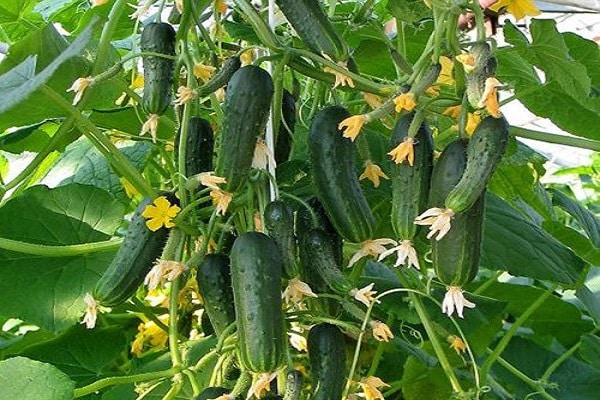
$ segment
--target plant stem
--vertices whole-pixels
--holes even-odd
[[[514,136],[540,141],[557,144],[581,148],[596,151],[600,151],[600,141],[577,137],[554,134],[532,130],[514,126],[510,126],[510,133]]]
[[[175,367],[167,370],[124,376],[112,377],[101,379],[88,385],[74,390],[74,398],[79,398],[97,392],[105,387],[152,380],[171,377],[175,375],[178,371]]]
[[[27,254],[46,257],[69,257],[107,251],[112,251],[118,249],[122,242],[122,239],[113,239],[105,241],[80,244],[66,245],[47,245],[24,242],[5,238],[0,238],[0,249],[7,250]]]
[[[255,32],[258,36],[262,44],[266,45],[270,49],[276,51],[280,50],[280,45],[277,38],[263,19],[248,0],[233,0],[234,4],[241,9],[241,10],[246,17],[248,21],[252,26]]]
[[[96,57],[94,65],[92,69],[92,76],[100,74],[107,63],[111,46],[111,42],[120,20],[121,15],[126,6],[127,6],[128,0],[116,0],[111,9],[106,23],[103,28],[100,38],[96,54]]]
[[[538,394],[542,397],[547,400],[558,400],[552,396],[553,395],[548,394],[538,381],[532,379],[517,368],[501,357],[498,357],[497,362],[503,367],[512,374],[519,379],[536,391],[536,394]],[[493,352],[489,349],[486,351],[491,354]]]

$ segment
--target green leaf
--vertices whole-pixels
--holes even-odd
[[[422,0],[388,0],[386,6],[387,10],[396,18],[401,21],[411,24],[417,22],[431,14],[431,12]]]
[[[94,110],[90,116],[90,120],[97,126],[108,130],[112,129],[129,134],[133,136],[138,136],[141,131],[142,125],[145,121],[146,116],[138,111],[133,107],[125,107],[123,108],[108,110]],[[175,118],[170,109],[166,114],[160,117],[156,136],[160,139],[173,139],[175,128],[172,121],[169,121],[167,117],[173,119]]]
[[[600,266],[600,248],[594,246],[589,239],[580,233],[558,221],[545,221],[542,225],[543,228],[559,241],[571,249],[581,258],[592,265]]]
[[[594,41],[586,39],[572,32],[565,32],[567,33],[562,33],[563,39],[569,50],[569,53],[573,59],[586,67],[587,73],[591,80],[592,85],[599,89],[600,89],[600,51],[597,44]]]
[[[58,125],[50,122],[44,122],[40,123],[14,130],[7,134],[0,135],[0,149],[15,154],[20,154],[25,151],[38,152],[44,148],[58,128]]]
[[[67,6],[75,2],[75,0],[43,0],[37,3],[33,9],[34,12],[38,13],[46,20],[48,20],[56,13]]]
[[[516,276],[525,276],[537,279],[549,280],[569,285],[575,285],[579,280],[584,268],[584,262],[571,251],[538,226],[526,219],[506,202],[493,194],[488,193],[487,198],[483,246],[483,252],[481,264],[491,269],[504,270]]]
[[[598,291],[594,292],[589,288],[587,283],[576,290],[575,294],[578,300],[583,304],[590,315],[596,323],[600,325],[600,297],[597,292]]]
[[[51,187],[63,186],[75,183],[95,186],[105,190],[124,203],[130,203],[119,177],[115,174],[110,165],[104,157],[89,141],[82,138],[67,146],[65,152],[58,160],[41,182]],[[129,159],[138,170],[142,170],[148,160],[153,147],[151,143],[147,142],[119,141],[115,146]]]
[[[33,30],[37,30],[43,23],[39,15],[33,12],[33,8],[38,0],[0,0],[0,27],[7,35],[10,40],[14,41],[19,39]]]
[[[69,400],[73,399],[74,383],[68,377],[58,369],[51,365],[32,360],[22,357],[16,357],[4,361],[0,361],[0,398],[4,399]]]
[[[369,39],[361,40],[360,44],[353,53],[353,57],[357,63],[360,73],[386,79],[395,79],[396,75],[396,71],[393,63],[390,58],[388,45],[384,41]]]
[[[515,48],[506,47],[498,49],[497,54],[498,64],[496,74],[497,78],[504,82],[511,84],[518,90],[524,87],[540,86],[541,82],[536,73],[532,65],[523,58]]]
[[[600,247],[600,219],[595,216],[591,211],[586,208],[579,202],[575,200],[558,190],[554,189],[548,189],[552,196],[552,201],[554,205],[560,207],[572,216],[581,226],[586,233],[588,237],[595,247]]]
[[[114,252],[94,253],[84,255],[47,258],[0,250],[0,305],[0,315],[7,317],[16,317],[52,332],[62,331],[80,320],[84,310],[83,295],[92,289],[100,275],[112,261]],[[32,187],[19,196],[8,201],[0,210],[0,237],[32,243],[51,245],[80,244],[108,240],[122,222],[123,206],[103,190],[90,186],[73,184],[55,189],[39,186]]]
[[[582,359],[584,360],[591,366],[597,370],[600,370],[600,338],[597,336],[589,334],[584,334],[581,339],[581,345],[579,349],[579,353]]]

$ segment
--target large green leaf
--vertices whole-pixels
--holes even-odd
[[[571,228],[566,226],[562,223],[557,221],[545,221],[542,226],[549,233],[562,243],[571,249],[581,258],[592,265],[600,266],[600,248],[594,246],[589,239],[577,231]]]
[[[10,40],[15,41],[19,39],[28,33],[41,27],[43,22],[39,15],[32,11],[38,0],[0,0],[0,28],[4,30]]]
[[[561,208],[571,215],[586,233],[591,242],[597,247],[600,247],[600,219],[596,216],[579,202],[575,200],[558,190],[554,189],[550,189],[553,204]]]
[[[83,295],[92,289],[99,276],[112,260],[114,252],[93,253],[68,257],[43,257],[0,250],[0,312],[2,316],[19,318],[53,332],[61,331],[77,322],[81,318],[84,308]],[[28,189],[24,194],[9,201],[0,210],[0,237],[27,242],[51,245],[79,244],[108,240],[121,223],[124,207],[103,190],[90,186],[74,184],[54,189],[39,185]]]
[[[572,32],[567,32],[562,34],[565,43],[568,47],[571,57],[586,67],[588,76],[591,78],[591,84],[597,88],[595,89],[600,89],[600,52],[597,43],[591,40],[586,39]]]
[[[514,275],[554,281],[568,285],[574,285],[580,280],[585,263],[570,250],[538,226],[528,220],[506,202],[493,194],[488,193],[487,198],[483,248],[482,265],[495,270],[505,270]]]
[[[0,399],[47,400],[73,400],[74,382],[66,375],[52,365],[28,359],[24,357],[16,357],[0,362]]]
[[[597,336],[589,334],[584,334],[581,339],[581,345],[579,349],[579,352],[583,360],[596,369],[600,371],[600,338]]]

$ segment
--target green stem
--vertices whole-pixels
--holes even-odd
[[[92,76],[100,74],[103,70],[108,61],[108,59],[110,52],[112,39],[119,23],[121,15],[127,5],[129,0],[116,0],[108,16],[108,20],[104,26],[102,31],[97,49],[95,62],[92,71]]]
[[[569,349],[558,357],[546,370],[540,379],[543,382],[547,382],[552,374],[559,368],[562,363],[566,361],[574,352],[578,350],[581,345],[582,341],[579,341]],[[595,335],[598,329],[593,330],[590,334]]]
[[[480,6],[478,1],[474,1],[471,10],[473,11],[475,18],[477,33],[477,40],[482,42],[486,40],[486,31],[484,21],[484,17],[482,8]]]
[[[373,6],[375,2],[374,0],[366,0],[355,14],[354,19],[355,22],[361,22],[366,15],[371,13],[372,11]]]
[[[535,300],[519,317],[508,330],[494,349],[492,353],[485,361],[481,368],[481,380],[485,383],[488,374],[493,364],[497,360],[508,345],[513,336],[517,333],[518,329],[527,321],[534,311],[542,305],[552,293],[556,289],[557,285],[554,285]]]
[[[558,400],[552,396],[553,395],[548,394],[538,381],[532,379],[517,368],[501,357],[498,357],[497,362],[504,368],[516,377],[535,390],[537,394],[547,400]],[[490,354],[493,352],[489,349],[486,350]]]
[[[250,2],[246,0],[233,0],[234,4],[239,7],[247,19],[254,29],[255,32],[259,38],[261,43],[265,45],[270,49],[276,51],[280,51],[281,46],[277,38],[263,19]]]
[[[102,389],[110,386],[147,381],[158,379],[171,377],[175,375],[178,371],[175,367],[167,370],[124,376],[103,378],[88,385],[74,390],[74,398],[80,398],[95,393]]]
[[[48,257],[69,257],[107,251],[112,251],[118,249],[122,243],[122,239],[113,239],[105,241],[80,244],[66,245],[47,245],[31,243],[13,240],[5,238],[0,238],[0,249],[7,250],[27,254]]]
[[[600,151],[600,141],[577,137],[560,135],[537,131],[519,127],[511,126],[510,129],[510,133],[515,136],[533,140],[575,147],[596,151]]]

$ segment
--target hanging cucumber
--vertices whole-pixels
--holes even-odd
[[[346,363],[345,342],[343,333],[334,325],[325,323],[321,323],[312,327],[309,332],[307,341],[313,391],[312,392],[311,400],[334,400],[341,399],[346,379]]]
[[[198,96],[203,97],[208,95],[216,91],[222,87],[227,85],[229,81],[235,72],[240,69],[241,65],[241,59],[237,56],[232,56],[225,61],[220,70],[213,75],[211,77],[206,83],[198,88]]]
[[[236,318],[240,361],[247,370],[256,373],[273,372],[282,364],[286,340],[283,328],[283,318],[281,294],[281,279],[283,264],[279,250],[275,241],[265,234],[254,232],[246,232],[237,238],[231,250],[230,258],[231,262],[232,281]]]
[[[264,129],[266,124],[274,89],[271,76],[260,67],[249,65],[239,69],[234,73],[229,82],[223,108],[223,124],[220,136],[215,174],[226,179],[223,189],[229,192],[235,192],[242,186],[251,167],[257,138]]]
[[[171,103],[171,97],[175,60],[157,56],[143,56],[144,80],[144,88],[143,92],[142,105],[145,112],[151,115],[163,115]],[[157,23],[153,22],[146,25],[142,31],[140,41],[140,47],[142,52],[150,52],[163,54],[167,56],[175,56],[176,33],[172,26],[167,23]]]
[[[196,279],[204,304],[204,309],[208,316],[217,336],[220,336],[225,328],[235,321],[235,312],[234,307],[230,273],[229,258],[222,254],[207,254],[202,263],[197,270]]]
[[[275,148],[275,158],[277,165],[278,165],[288,160],[290,156],[293,140],[294,129],[296,120],[296,107],[294,98],[288,90],[284,89],[283,93],[281,109],[282,117],[277,136]]]
[[[340,122],[350,116],[347,110],[338,106],[332,106],[318,112],[311,123],[309,138],[310,159],[312,166],[312,176],[316,192],[332,223],[341,236],[348,241],[358,243],[372,238],[375,221],[359,182],[355,166],[354,144],[351,140],[344,138],[338,127]]]
[[[188,121],[188,131],[186,139],[185,170],[185,176],[188,177],[204,172],[212,171],[212,163],[214,143],[213,132],[209,122],[203,118],[193,117]],[[180,136],[178,132],[175,139],[175,143],[176,155],[175,160],[177,163]]]
[[[289,370],[286,376],[286,380],[285,391],[284,395],[283,400],[300,400],[301,396],[302,386],[302,374],[297,370]]]
[[[426,209],[428,198],[431,173],[433,166],[433,145],[431,132],[426,122],[423,122],[415,137],[413,166],[402,163],[391,163],[392,203],[391,220],[395,235],[404,240],[411,240],[416,236],[418,225],[414,225],[414,219]],[[408,129],[414,117],[414,113],[403,115],[397,122],[392,133],[391,144],[392,150],[408,137]]]
[[[287,204],[280,200],[274,200],[265,206],[264,217],[264,222],[267,233],[275,240],[281,252],[283,263],[283,274],[285,278],[290,279],[298,276],[299,271],[296,262],[296,238],[294,234],[294,218],[293,209]]]

